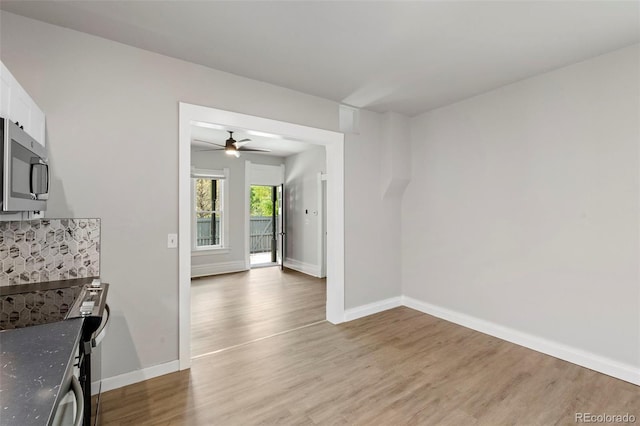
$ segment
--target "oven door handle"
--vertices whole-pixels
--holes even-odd
[[[76,417],[73,424],[75,426],[82,426],[83,421],[84,417],[84,396],[82,388],[77,377],[72,375],[71,386],[71,390],[75,396],[77,409],[76,413]]]
[[[110,313],[110,308],[108,304],[105,304],[104,312],[101,323],[98,330],[95,332],[91,341],[92,347],[97,347],[101,343],[105,336],[107,331],[110,318],[111,314]]]

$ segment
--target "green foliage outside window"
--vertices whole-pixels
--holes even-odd
[[[195,247],[209,246],[213,246],[221,244],[221,236],[222,200],[221,195],[222,181],[209,178],[195,178],[195,205],[196,221],[195,226],[197,226]]]
[[[196,198],[195,196],[197,218],[211,217],[211,212],[220,210],[220,184],[216,185],[216,206],[213,205],[212,195],[213,179],[206,179],[198,178],[196,181]]]
[[[250,205],[250,210],[251,216],[272,216],[273,212],[272,191],[272,187],[268,186],[251,186]]]

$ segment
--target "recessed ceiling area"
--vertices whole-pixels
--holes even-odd
[[[380,112],[393,111],[411,116],[442,106],[548,71],[593,57],[640,41],[640,3],[636,1],[495,1],[353,2],[331,1],[289,2],[143,1],[25,1],[2,0],[0,8],[6,11],[80,31],[231,73],[358,107]]]
[[[271,152],[250,152],[250,154],[267,155],[278,157],[286,157],[297,154],[317,146],[309,143],[287,139],[279,135],[272,135],[267,133],[256,131],[232,128],[215,124],[205,123],[196,123],[191,125],[191,147],[192,155],[197,155],[198,152],[224,152],[223,148],[210,144],[224,145],[229,136],[228,131],[234,131],[233,136],[234,140],[239,141],[243,139],[251,139],[242,148],[252,148],[267,149]]]

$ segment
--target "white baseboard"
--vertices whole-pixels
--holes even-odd
[[[289,258],[285,258],[284,262],[284,266],[291,269],[316,277],[320,277],[321,273],[320,269],[322,269],[317,265],[311,264],[299,261],[295,259]]]
[[[419,311],[454,323],[528,348],[593,370],[640,386],[640,369],[636,366],[619,362],[602,356],[506,327],[465,314],[417,300],[403,295],[401,301],[403,305]]]
[[[345,321],[350,321],[387,310],[397,307],[401,306],[402,302],[401,297],[393,297],[387,299],[345,310]]]
[[[157,377],[174,372],[179,371],[179,361],[175,360],[167,363],[157,365],[108,378],[102,379],[102,392],[108,391]]]
[[[350,321],[400,306],[404,306],[510,342],[599,372],[640,386],[640,372],[638,367],[620,362],[569,346],[532,335],[452,310],[434,305],[406,296],[401,296],[387,299],[345,310],[345,321]],[[108,391],[163,375],[174,372],[179,371],[179,360],[170,362],[127,373],[102,380],[102,392]],[[92,394],[97,391],[97,383],[92,383]]]
[[[244,260],[238,261],[222,262],[200,265],[191,265],[191,277],[197,277],[227,273],[243,271],[247,270]]]

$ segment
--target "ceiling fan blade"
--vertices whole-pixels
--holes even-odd
[[[242,141],[238,141],[234,143],[234,146],[236,146],[236,148],[239,148],[245,145],[249,142],[249,140],[246,140]]]
[[[248,138],[247,138],[240,140],[235,143],[237,143],[248,142],[252,140]]]
[[[197,149],[193,151],[195,152],[200,152],[217,151],[221,151],[223,150],[222,146],[221,148],[217,148],[203,149]]]
[[[239,151],[246,152],[250,151],[257,152],[270,152],[272,151],[268,149],[250,148],[238,148]]]
[[[198,142],[204,143],[217,146],[224,148],[226,146],[224,145],[218,144],[216,143],[203,140],[197,139],[193,139],[193,141]]]

